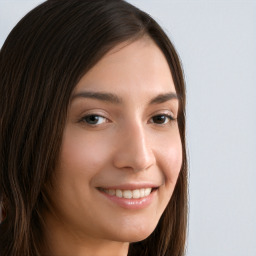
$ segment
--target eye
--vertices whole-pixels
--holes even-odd
[[[162,125],[166,124],[171,121],[175,119],[170,115],[162,114],[159,115],[154,116],[150,119],[150,123],[154,123],[160,125]]]
[[[107,118],[103,117],[99,115],[97,115],[91,114],[93,115],[88,115],[84,117],[83,117],[81,121],[82,121],[89,125],[97,125],[107,122]]]

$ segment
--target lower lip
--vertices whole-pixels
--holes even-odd
[[[145,208],[151,204],[156,194],[157,190],[158,189],[154,189],[148,196],[141,198],[137,199],[133,199],[119,198],[120,197],[110,195],[102,191],[98,191],[114,203],[118,205],[123,208],[128,209],[132,209],[136,210],[137,209],[141,209]]]

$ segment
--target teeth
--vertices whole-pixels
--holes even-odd
[[[143,188],[141,189],[140,190],[140,196],[143,197],[145,196],[145,189]]]
[[[116,193],[116,191],[112,189],[111,189],[109,190],[108,190],[110,195],[115,195]]]
[[[134,190],[132,192],[132,198],[140,198],[141,197],[140,190],[138,189]],[[143,196],[144,196],[144,195],[143,194]]]
[[[130,190],[124,190],[123,193],[123,197],[129,199],[131,199],[133,196],[133,192]]]
[[[111,189],[102,189],[104,192],[112,196],[116,196],[120,198],[132,199],[130,198],[137,199],[142,198],[147,196],[151,193],[152,189],[153,188],[144,188],[140,189],[130,190],[125,190],[115,189],[117,190]]]
[[[121,198],[122,196],[123,198],[123,194],[121,190],[116,190],[115,196],[116,194],[116,196]]]
[[[145,191],[145,196],[148,196],[151,192],[151,188],[146,188]]]

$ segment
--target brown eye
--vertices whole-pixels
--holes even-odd
[[[157,124],[161,124],[159,125],[164,124],[165,124],[172,120],[174,120],[172,116],[166,115],[157,115],[151,118],[152,121],[150,122]]]

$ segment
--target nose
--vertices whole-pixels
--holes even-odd
[[[114,164],[116,168],[123,169],[128,169],[132,170],[136,172],[149,169],[153,165],[154,165],[156,161],[154,153],[151,146],[148,142],[149,138],[147,138],[146,132],[142,125],[134,125],[126,128],[122,133],[117,143],[116,152],[114,158]]]

